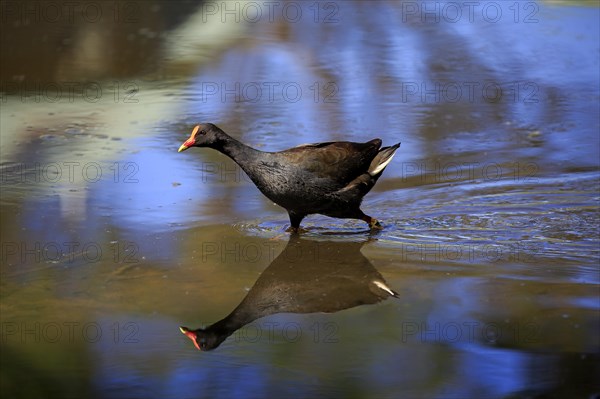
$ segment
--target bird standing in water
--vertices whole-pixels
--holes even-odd
[[[360,219],[366,222],[372,230],[382,228],[377,220],[363,213],[360,208],[363,197],[371,190],[401,144],[381,148],[382,142],[379,138],[363,143],[342,141],[307,144],[276,152],[263,152],[248,146],[231,137],[215,125],[208,123],[195,126],[190,137],[180,146],[178,153],[192,147],[210,147],[228,156],[240,166],[263,194],[276,204],[287,210],[291,224],[291,231],[297,232],[304,217],[311,214],[320,214],[336,218]]]

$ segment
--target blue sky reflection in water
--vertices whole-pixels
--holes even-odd
[[[1,236],[2,396],[13,397],[349,397],[588,397],[599,393],[599,265],[600,114],[599,6],[593,2],[476,2],[472,20],[461,2],[301,2],[302,17],[294,23],[281,16],[237,23],[193,2],[146,1],[135,4],[135,19],[118,26],[110,17],[94,25],[84,20],[2,25],[0,152],[2,157]],[[366,212],[383,221],[385,230],[370,238],[358,222],[314,216],[305,219],[305,241],[293,252],[284,231],[288,223],[285,212],[265,199],[233,162],[214,151],[200,148],[177,154],[177,149],[200,120],[214,122],[235,137],[259,149],[273,151],[308,142],[382,138],[385,145],[401,141],[401,149],[363,205]],[[199,353],[177,327],[206,327],[228,316],[250,292],[268,305],[274,297],[269,287],[303,286],[330,307],[355,297],[343,287],[364,269],[377,274],[400,295],[372,305],[354,306],[332,313],[279,313],[255,320],[236,331],[212,352]],[[99,100],[49,101],[34,88],[94,80],[105,93]],[[327,278],[346,276],[325,290],[308,273],[284,274],[298,265],[332,268]],[[446,10],[438,22],[420,8]],[[496,22],[490,13],[498,4],[503,12]],[[65,162],[78,163],[72,180]],[[254,285],[267,275],[272,280],[268,287]],[[463,17],[450,21],[456,3]],[[53,175],[51,165],[62,166],[62,175]],[[44,33],[46,47],[34,47]],[[64,243],[78,243],[72,252]],[[11,11],[5,18],[22,18]],[[335,19],[323,23],[333,10]]]

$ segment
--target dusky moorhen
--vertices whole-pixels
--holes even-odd
[[[361,249],[366,242],[326,241],[306,240],[297,235],[292,235],[285,248],[261,274],[239,305],[225,318],[205,328],[193,329],[181,326],[180,331],[192,340],[197,349],[205,352],[216,348],[238,329],[263,317],[280,313],[291,313],[304,314],[321,312],[332,313],[359,306],[379,303],[391,297],[398,297],[398,293],[388,286],[383,276],[362,253]]]
[[[195,126],[190,137],[180,146],[178,153],[192,147],[210,147],[228,156],[240,166],[264,195],[276,204],[286,209],[289,215],[292,231],[298,231],[302,219],[309,214],[322,214],[330,217],[360,219],[366,222],[371,229],[381,229],[379,222],[361,211],[360,207],[363,197],[369,192],[393,157],[400,144],[381,148],[382,142],[379,138],[363,143],[341,141],[309,144],[302,145],[278,152],[263,152],[248,146],[231,137],[214,124],[208,123]]]

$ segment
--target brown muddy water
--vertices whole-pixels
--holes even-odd
[[[596,2],[521,1],[513,2],[192,2],[9,2],[1,2],[1,283],[2,397],[195,398],[234,397],[513,398],[528,397],[587,398],[600,396],[600,236],[599,6]],[[212,121],[240,140],[263,150],[277,150],[303,143],[336,140],[402,142],[400,150],[362,206],[385,226],[381,232],[369,234],[362,223],[315,216],[305,218],[302,238],[289,237],[287,214],[264,198],[234,163],[214,150],[196,149],[176,153],[195,123]],[[219,344],[211,351],[200,353],[178,329],[207,327],[225,318],[229,328],[218,331]],[[399,294],[391,298],[383,286]]]

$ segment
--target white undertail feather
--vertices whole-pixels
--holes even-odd
[[[387,292],[392,296],[397,296],[397,293],[396,293],[385,284],[382,282],[375,280],[372,282],[378,287],[383,290]]]
[[[394,156],[397,149],[387,158],[387,159],[376,167],[373,171],[369,171],[369,173],[371,176],[375,176],[378,174],[390,163]]]

